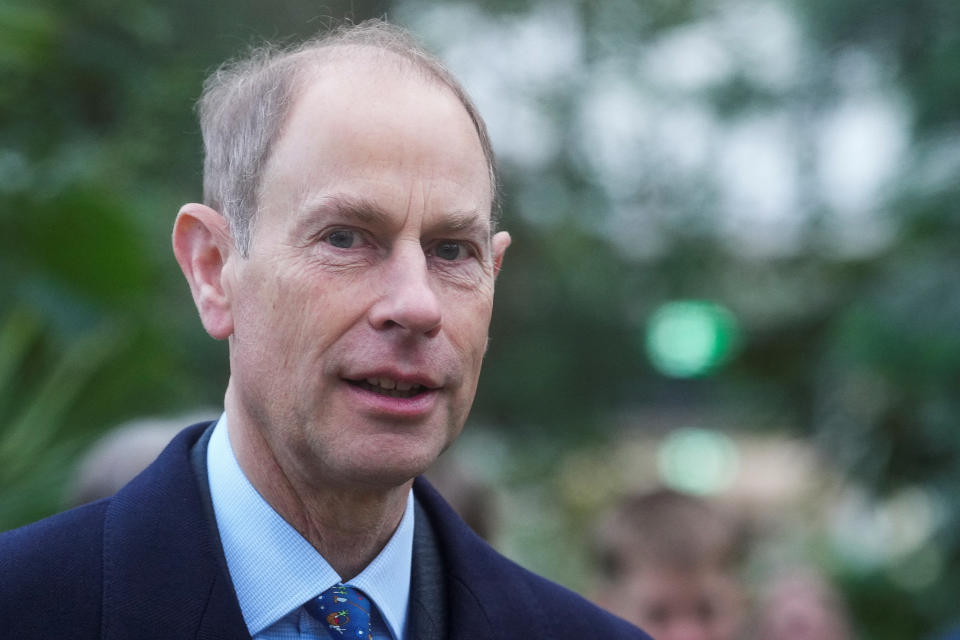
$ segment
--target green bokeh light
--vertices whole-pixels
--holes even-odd
[[[708,374],[730,359],[736,350],[739,340],[739,330],[736,317],[722,305],[707,301],[681,300],[665,303],[653,312],[648,321],[646,329],[646,350],[652,364],[662,374],[677,378],[691,378]]]
[[[712,431],[691,428],[678,430],[668,436],[661,445],[658,452],[659,471],[664,484],[677,490],[700,495],[717,493],[729,487],[735,479],[739,465],[739,454],[735,443],[726,435]]]

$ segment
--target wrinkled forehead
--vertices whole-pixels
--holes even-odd
[[[398,180],[416,177],[431,188],[446,184],[448,189],[437,189],[428,196],[445,209],[481,211],[489,226],[493,195],[485,153],[469,113],[449,87],[415,69],[414,65],[388,52],[371,51],[334,61],[326,57],[302,73],[287,116],[268,161],[260,187],[261,205],[281,204],[284,208],[298,210],[302,203],[348,183],[353,186],[397,179],[397,196],[415,199],[429,197],[420,193],[405,193]],[[362,186],[355,193],[366,196]]]

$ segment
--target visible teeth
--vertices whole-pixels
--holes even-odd
[[[406,381],[398,381],[386,378],[367,378],[365,382],[369,389],[383,395],[394,397],[411,397],[421,392],[423,388],[421,385]]]

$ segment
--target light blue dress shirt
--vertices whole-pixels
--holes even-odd
[[[226,415],[222,414],[211,435],[207,455],[208,474],[213,508],[229,571],[245,622],[252,637],[257,640],[281,640],[311,638],[329,638],[325,629],[300,606],[342,580],[323,557],[265,501],[249,481],[238,464],[230,443]],[[375,605],[371,618],[375,640],[405,640],[412,557],[414,518],[412,497],[408,496],[405,512],[395,533],[381,552],[361,573],[346,583],[365,592]]]

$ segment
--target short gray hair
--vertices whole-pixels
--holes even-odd
[[[491,229],[495,228],[499,218],[498,186],[494,155],[485,124],[477,109],[461,85],[436,57],[428,53],[405,29],[374,18],[355,25],[346,24],[295,46],[279,47],[268,45],[256,48],[246,57],[227,62],[207,78],[202,95],[197,105],[205,150],[203,186],[205,203],[226,217],[236,247],[244,257],[248,255],[253,228],[258,208],[258,195],[264,169],[300,87],[303,70],[330,59],[332,50],[354,48],[376,49],[393,54],[429,78],[450,89],[464,106],[475,126],[488,167],[491,187]]]

